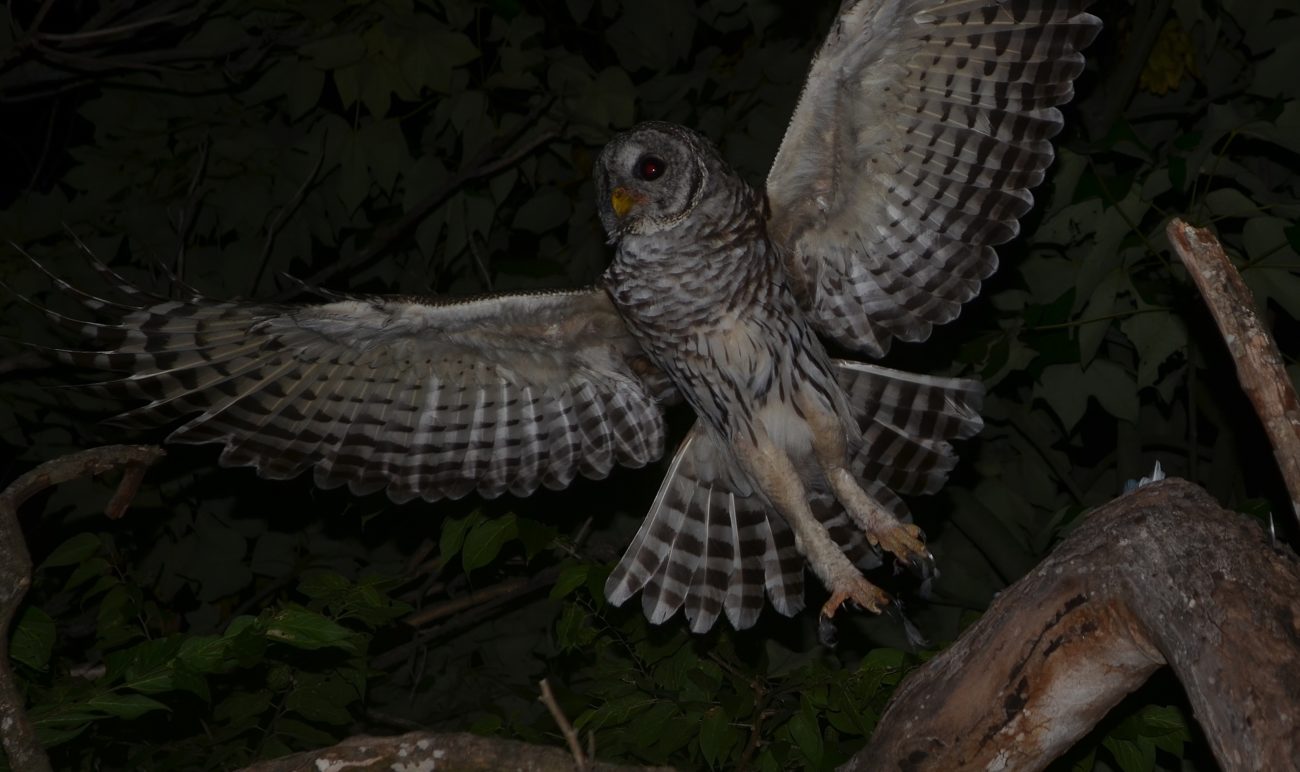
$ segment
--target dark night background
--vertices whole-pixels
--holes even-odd
[[[131,3],[61,0],[10,4],[0,21],[0,234],[16,246],[0,251],[0,281],[37,302],[85,319],[86,312],[19,254],[22,249],[80,289],[112,294],[75,248],[73,234],[130,280],[167,295],[169,272],[212,297],[308,300],[284,274],[340,292],[463,293],[585,283],[598,276],[609,256],[595,212],[590,163],[609,136],[643,118],[675,121],[702,130],[755,185],[764,179],[812,55],[838,3],[718,0],[520,2],[167,0]],[[531,497],[402,505],[216,467],[213,446],[171,446],[122,521],[102,517],[113,479],[64,485],[27,504],[22,519],[38,567],[10,651],[34,720],[59,769],[223,769],[364,733],[457,728],[559,745],[553,722],[537,702],[537,680],[547,676],[582,733],[594,732],[599,758],[694,768],[829,769],[860,748],[899,677],[926,656],[909,648],[897,620],[855,616],[840,624],[837,649],[818,645],[813,612],[788,620],[768,610],[755,630],[690,636],[680,616],[652,629],[634,602],[620,610],[604,606],[599,587],[655,495],[662,465]],[[951,640],[1006,586],[1034,565],[1079,516],[1161,462],[1166,472],[1201,483],[1226,504],[1294,535],[1280,478],[1213,325],[1162,234],[1171,215],[1214,227],[1255,293],[1295,378],[1300,306],[1300,11],[1292,0],[1103,0],[1091,8],[1106,24],[1068,108],[1057,159],[1017,240],[999,250],[1003,266],[959,318],[924,344],[899,347],[886,362],[922,372],[980,377],[989,386],[985,432],[961,446],[962,464],[942,494],[912,502],[943,573],[927,598],[908,576],[879,575],[935,648]],[[123,407],[64,386],[87,375],[50,367],[18,342],[75,347],[76,341],[11,292],[0,296],[0,482],[73,450],[116,441],[158,441],[166,432],[128,434],[99,422]],[[1053,769],[1214,769],[1176,682],[1158,676]]]

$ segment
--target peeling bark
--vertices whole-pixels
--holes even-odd
[[[1274,545],[1256,522],[1224,510],[1203,490],[1187,482],[1172,480],[1141,488],[1093,512],[1041,565],[998,597],[987,612],[948,649],[907,678],[896,693],[869,744],[840,770],[1040,770],[1085,735],[1112,707],[1167,663],[1182,683],[1218,761],[1225,770],[1291,769],[1300,755],[1300,564],[1290,549]]]

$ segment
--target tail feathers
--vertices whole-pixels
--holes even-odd
[[[957,460],[949,441],[971,437],[984,425],[979,414],[984,390],[979,381],[919,375],[867,364],[836,360],[836,371],[861,434],[861,442],[856,444],[850,467],[856,477],[903,494],[931,493],[941,487]]]
[[[813,514],[826,529],[831,538],[850,561],[861,570],[867,570],[879,566],[881,562],[878,551],[867,542],[861,529],[852,521],[842,505],[829,490],[819,490],[810,494],[809,503]],[[863,486],[873,497],[901,517],[906,516],[906,507],[900,499],[882,486],[866,481]]]
[[[661,624],[683,607],[693,632],[707,632],[723,613],[735,629],[746,629],[755,623],[762,609],[765,590],[779,612],[790,617],[803,608],[803,557],[798,553],[789,527],[724,459],[730,458],[697,423],[679,449],[645,521],[607,582],[605,595],[618,606],[640,590],[645,614],[652,623]]]

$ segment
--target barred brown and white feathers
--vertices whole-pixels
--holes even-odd
[[[157,426],[188,419],[168,437],[174,442],[223,444],[222,464],[254,466],[264,477],[284,480],[312,468],[315,482],[326,489],[346,484],[357,495],[385,489],[392,500],[458,498],[472,491],[484,496],[529,495],[539,487],[564,488],[578,475],[601,480],[616,464],[638,468],[662,455],[664,425],[660,400],[671,396],[671,387],[649,366],[602,293],[596,290],[495,296],[448,301],[401,297],[357,298],[316,305],[292,306],[153,297],[115,280],[135,304],[115,303],[79,293],[84,303],[113,323],[82,322],[49,313],[87,338],[94,350],[54,352],[69,364],[130,374],[96,386],[121,399],[148,401],[114,420],[125,426]]]
[[[1033,206],[1029,189],[1039,184],[1054,155],[1050,140],[1063,126],[1057,106],[1069,101],[1084,61],[1080,52],[1100,30],[1099,20],[1083,11],[1089,0],[848,0],[813,64],[799,104],[767,179],[774,237],[787,246],[787,271],[818,331],[845,346],[875,356],[884,355],[893,337],[912,342],[926,339],[934,325],[951,321],[998,265],[993,247],[1016,236],[1019,218]]]
[[[748,628],[759,618],[765,591],[776,611],[791,617],[804,607],[803,562],[790,527],[752,487],[708,428],[697,423],[680,446],[645,520],[606,583],[606,596],[618,606],[640,590],[646,617],[658,624],[683,608],[693,631],[707,631],[722,612],[736,629]],[[848,395],[863,438],[853,450],[853,468],[870,493],[905,518],[908,508],[895,494],[930,494],[940,487],[957,460],[949,441],[972,437],[983,426],[979,413],[983,391],[976,381],[925,376],[855,362],[835,361],[836,376]],[[861,569],[880,565],[879,557],[824,486],[811,491],[811,509],[843,552]]]

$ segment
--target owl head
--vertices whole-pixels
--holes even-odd
[[[603,225],[612,243],[629,234],[651,234],[671,228],[686,219],[699,203],[712,173],[722,167],[716,151],[706,139],[689,129],[665,122],[645,122],[613,138],[601,152],[594,170],[598,194],[597,206]]]

